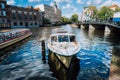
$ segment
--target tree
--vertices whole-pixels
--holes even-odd
[[[71,17],[71,21],[74,22],[78,22],[78,15],[77,14],[73,14]]]
[[[110,19],[112,16],[113,18],[114,11],[109,8],[110,7],[104,6],[98,11],[97,16],[98,18],[103,21]]]
[[[67,23],[71,23],[71,20],[70,19],[65,17],[64,15],[62,18],[62,23],[67,24]]]
[[[120,7],[118,5],[114,12],[120,12]]]
[[[51,24],[50,20],[46,18],[44,18],[43,21],[44,24]]]
[[[90,15],[90,20],[95,20],[97,17],[97,10],[96,6],[90,6],[89,5],[88,10],[90,14],[89,17]]]

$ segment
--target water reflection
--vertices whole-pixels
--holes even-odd
[[[52,29],[56,28],[58,27],[48,27],[36,28],[32,28],[31,30],[33,33],[32,37],[29,39],[25,41],[22,41],[26,43],[18,43],[20,44],[14,47],[9,47],[12,49],[10,50],[6,50],[0,51],[0,53],[5,54],[9,54],[7,57],[3,58],[0,64],[0,80],[60,80],[86,80],[108,80],[110,68],[111,58],[112,56],[112,64],[119,66],[120,59],[119,55],[120,51],[120,39],[119,35],[113,34],[114,33],[107,34],[102,31],[96,30],[98,31],[91,31],[82,29],[74,28],[73,28],[69,25],[65,25],[67,26],[61,26],[61,27],[66,29],[66,30],[75,34],[78,42],[80,43],[81,47],[81,48],[80,52],[76,55],[77,59],[75,58],[71,64],[71,65],[70,69],[66,69],[56,58],[56,57],[51,54],[48,54],[47,52],[45,59],[46,59],[46,63],[43,62],[42,59],[41,43],[40,40],[41,38],[45,37],[46,39],[47,40],[49,36]]]
[[[110,45],[117,46],[115,45],[120,45],[120,39],[119,34],[114,33],[110,33],[107,37],[106,35],[106,40],[112,44]]]
[[[103,37],[104,35],[104,30],[89,30],[89,34],[88,32],[89,38],[91,38],[92,39],[96,37]]]
[[[10,55],[11,55],[11,51],[13,51],[13,49],[18,49],[19,51],[20,47],[20,46],[24,45],[32,38],[30,37],[27,38],[19,42],[5,48],[0,50],[0,62],[5,58]]]
[[[50,67],[50,69],[53,73],[53,76],[57,78],[59,80],[77,80],[77,76],[79,71],[80,66],[79,65],[80,61],[79,63],[79,58],[78,60],[75,56],[73,57],[70,65],[69,68],[67,68],[63,65],[65,64],[61,64],[63,63],[58,59],[54,53],[50,53],[48,56],[49,60],[48,58],[48,63]]]
[[[120,66],[120,46],[117,46],[113,47],[112,55],[113,53],[112,59],[112,63],[118,66],[119,68]]]

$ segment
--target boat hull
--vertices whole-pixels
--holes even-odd
[[[50,51],[49,50],[48,59],[48,63],[50,67],[50,71],[54,72],[53,73],[53,76],[57,78],[59,80],[77,80],[77,76],[80,69],[79,62],[81,61],[75,57],[77,56],[72,56],[71,60],[69,59],[68,59],[69,58],[65,56],[61,56],[67,59],[66,60],[70,60],[71,61],[69,67],[66,67],[65,63],[64,65],[61,59],[60,61],[60,57],[59,59],[57,54],[56,56],[56,53],[54,53]]]
[[[70,56],[66,56],[60,55],[56,53],[52,52],[54,51],[49,51],[49,54],[54,54],[63,65],[67,68],[69,68],[70,65],[73,57],[75,55]]]
[[[2,49],[16,43],[32,35],[32,33],[31,33],[24,35],[20,37],[10,40],[6,42],[1,43],[0,45],[0,49]]]

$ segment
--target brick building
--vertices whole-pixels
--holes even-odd
[[[41,13],[39,8],[33,8],[32,6],[24,7],[20,7],[11,5],[7,5],[5,0],[1,0],[3,1],[0,1],[0,26],[1,28],[6,27],[14,28],[18,27],[16,28],[21,27],[19,28],[24,27],[40,27],[42,24],[43,18],[42,20],[43,16],[42,13]]]
[[[41,23],[42,21],[41,17],[42,18],[40,15],[39,10],[33,9],[32,7],[28,7],[24,8],[25,7],[20,7],[8,5],[7,8],[8,6],[8,11],[7,9],[9,16],[8,14],[9,18],[10,19],[8,19],[10,23],[10,26],[13,27],[38,27],[43,24]]]
[[[7,5],[5,0],[0,0],[0,28],[4,28],[9,27],[9,24],[7,18],[8,20],[7,11]]]

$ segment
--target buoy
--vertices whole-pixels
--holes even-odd
[[[42,60],[45,64],[46,62],[46,52],[45,45],[45,41],[43,40],[41,41],[42,51]]]

